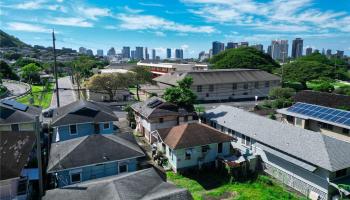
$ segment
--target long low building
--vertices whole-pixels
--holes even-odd
[[[154,79],[157,85],[153,87],[146,85],[140,88],[143,92],[150,95],[155,93],[159,96],[161,96],[166,88],[176,86],[177,82],[187,77],[193,77],[193,83],[191,87],[192,91],[197,95],[197,100],[202,101],[225,101],[241,99],[254,99],[256,95],[258,98],[267,97],[271,88],[280,87],[281,83],[281,79],[280,77],[258,69],[223,69],[221,70],[177,71],[165,74]]]
[[[236,138],[232,143],[233,148],[245,155],[251,155],[259,157],[262,162],[262,166],[265,172],[278,179],[285,184],[298,191],[311,199],[317,199],[322,200],[331,199],[333,196],[341,194],[349,197],[350,193],[349,189],[344,188],[343,185],[350,185],[350,143],[325,135],[321,133],[307,130],[288,124],[269,119],[234,107],[222,105],[203,114],[202,121]]]

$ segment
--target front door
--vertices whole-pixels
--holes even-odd
[[[100,130],[99,124],[94,124],[94,126],[95,134],[99,134]]]

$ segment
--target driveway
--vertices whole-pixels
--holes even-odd
[[[8,96],[19,96],[27,92],[30,88],[29,89],[27,85],[26,87],[26,85],[15,82],[10,82],[4,81],[3,84],[10,92],[10,95]]]
[[[60,102],[60,106],[63,106],[68,104],[77,100],[76,94],[73,89],[73,85],[69,76],[65,77],[63,77],[58,79],[59,96]],[[56,92],[53,95],[50,108],[55,108],[57,107]]]

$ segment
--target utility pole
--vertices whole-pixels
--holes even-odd
[[[42,155],[41,146],[40,128],[39,116],[36,116],[35,119],[35,125],[36,143],[37,161],[38,161],[39,179],[39,198],[40,200],[43,195],[43,175],[42,164],[42,160],[41,153]]]
[[[54,64],[54,72],[55,76],[56,88],[56,93],[57,107],[60,107],[59,93],[58,82],[58,76],[56,60],[55,42],[55,38],[54,29],[52,33],[53,43],[53,48]]]

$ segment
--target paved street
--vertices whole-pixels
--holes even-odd
[[[4,81],[3,84],[10,92],[10,96],[18,96],[24,93],[29,89],[26,85],[17,83],[15,82],[10,82]]]
[[[58,79],[59,92],[60,106],[63,106],[75,101],[77,98],[75,93],[73,90],[73,86],[69,76],[61,78]],[[56,92],[53,95],[50,108],[55,108],[57,107]]]

